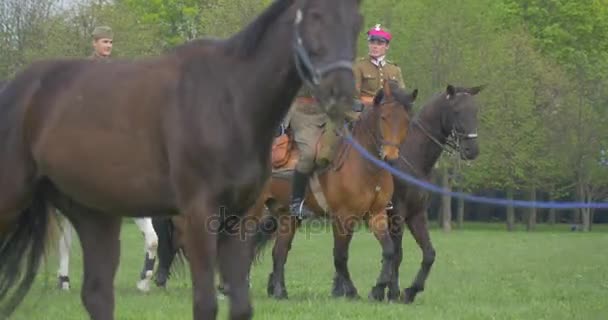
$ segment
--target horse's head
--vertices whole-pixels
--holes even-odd
[[[305,83],[313,89],[316,97],[321,101],[329,116],[335,119],[343,118],[344,112],[352,106],[355,89],[355,82],[352,67],[356,52],[357,37],[361,27],[362,17],[359,11],[361,0],[300,0],[295,19],[295,60],[298,71]]]
[[[448,112],[442,112],[442,130],[446,135],[451,137],[456,140],[457,148],[459,150],[461,158],[465,160],[473,160],[479,155],[479,147],[477,141],[478,118],[477,117],[479,106],[476,101],[475,97],[485,86],[480,86],[469,88],[458,88],[448,84],[445,94],[445,98],[447,101]]]
[[[410,94],[401,89],[395,81],[385,81],[383,89],[379,90],[375,96],[373,105],[374,111],[378,113],[377,119],[379,122],[377,127],[380,141],[380,157],[386,161],[395,161],[399,156],[399,147],[406,137],[408,132],[413,105],[419,91],[415,88]]]

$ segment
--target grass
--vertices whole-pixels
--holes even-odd
[[[331,233],[320,231],[313,234],[300,233],[296,236],[286,269],[286,279],[289,296],[288,301],[274,301],[266,296],[265,287],[271,264],[270,249],[265,252],[261,264],[254,267],[252,293],[256,319],[544,319],[606,319],[608,312],[608,233],[606,227],[596,227],[592,233],[569,232],[567,225],[540,228],[541,232],[505,232],[495,225],[469,224],[466,229],[445,233],[433,228],[431,235],[438,255],[426,287],[413,305],[407,305],[368,302],[366,297],[380,270],[380,248],[370,232],[362,230],[356,234],[351,245],[349,265],[353,279],[363,299],[355,302],[331,298],[330,292],[333,273]],[[122,235],[122,258],[116,281],[116,319],[124,320],[137,319],[157,320],[178,319],[191,319],[191,293],[189,276],[186,271],[170,281],[166,291],[155,288],[148,294],[140,294],[134,286],[143,262],[143,242],[140,234],[132,223],[125,223]],[[55,288],[56,258],[52,256],[42,269],[33,288],[12,319],[16,320],[73,319],[89,319],[80,301],[82,266],[80,247],[75,242],[71,265],[72,291],[68,293],[60,292]],[[421,253],[408,234],[404,239],[405,260],[401,270],[401,286],[407,285],[411,282],[420,263]],[[220,319],[227,319],[227,303],[224,299],[220,304]]]

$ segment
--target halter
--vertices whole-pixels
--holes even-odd
[[[352,61],[345,59],[341,59],[327,64],[323,64],[319,66],[314,66],[310,57],[304,45],[299,31],[299,27],[302,21],[303,17],[301,9],[297,9],[294,25],[294,57],[297,71],[300,77],[306,84],[309,87],[315,92],[318,88],[322,77],[323,77],[328,73],[335,70],[344,69],[352,72],[353,65]]]
[[[460,153],[461,151],[461,141],[466,140],[476,139],[479,135],[476,133],[466,133],[460,132],[456,129],[453,123],[450,133],[445,137],[447,142],[442,143],[436,139],[424,125],[420,119],[419,115],[417,115],[413,121],[421,130],[425,136],[426,136],[445,152],[452,156],[455,152]],[[459,94],[469,94],[467,93],[456,93]]]

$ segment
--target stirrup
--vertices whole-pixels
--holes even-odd
[[[291,203],[290,208],[290,212],[292,217],[295,217],[301,220],[312,216],[312,212],[305,207],[304,204],[304,200],[296,200]]]
[[[394,207],[392,203],[392,201],[389,201],[387,204],[386,208],[384,209],[389,210],[395,209],[394,208]]]

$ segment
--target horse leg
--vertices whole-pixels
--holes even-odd
[[[287,299],[288,295],[285,283],[285,269],[284,269],[287,259],[288,253],[291,248],[297,227],[298,222],[295,218],[288,216],[279,216],[279,227],[272,254],[273,260],[273,270],[269,277],[267,289],[268,295],[278,299]]]
[[[155,283],[158,287],[165,288],[168,278],[169,278],[171,266],[178,252],[178,248],[173,240],[173,233],[174,227],[172,219],[168,217],[154,217],[152,220],[153,226],[158,238],[158,246],[157,250],[158,264]]]
[[[137,288],[142,292],[148,292],[150,289],[150,282],[152,278],[156,257],[158,245],[158,237],[152,224],[151,218],[133,218],[136,224],[144,236],[145,250],[145,255],[143,268],[140,274],[140,279],[137,283]]]
[[[60,235],[58,248],[59,256],[58,283],[58,288],[62,290],[68,291],[70,289],[69,268],[69,263],[72,244],[72,238],[73,228],[69,220],[64,216],[55,208],[51,208],[48,210],[56,211],[50,214],[56,214],[59,218],[60,230],[61,234]]]
[[[423,212],[417,212],[415,215],[407,219],[406,222],[409,229],[422,251],[423,255],[421,266],[414,281],[410,287],[405,289],[403,293],[402,301],[406,303],[412,303],[418,293],[424,290],[425,283],[435,259],[435,250],[432,245],[427,227],[427,224]]]
[[[359,298],[358,292],[351,279],[347,264],[348,262],[348,252],[350,243],[352,239],[354,227],[353,222],[348,219],[343,219],[338,216],[337,215],[332,224],[334,240],[334,248],[333,252],[334,258],[334,264],[336,272],[333,283],[332,296],[337,297],[345,296],[351,298]]]
[[[220,237],[218,245],[218,251],[220,274],[220,278],[224,281],[227,288],[227,295],[230,299],[230,314],[229,319],[234,320],[247,320],[252,318],[253,314],[253,310],[249,296],[248,275],[252,261],[252,254],[251,256],[253,242],[252,237],[254,230],[247,230],[249,226],[244,223],[248,220],[239,217],[238,227],[231,230],[226,230]]]
[[[217,237],[219,230],[219,206],[203,199],[194,199],[191,204],[187,206],[185,210],[181,210],[185,216],[186,221],[183,225],[183,231],[184,249],[191,273],[193,296],[193,320],[207,320],[216,319],[218,310],[217,298],[214,283],[214,270],[217,253]]]
[[[379,242],[382,248],[382,267],[381,272],[376,282],[376,284],[372,289],[368,296],[370,300],[380,301],[384,300],[384,291],[392,279],[392,275],[394,267],[393,262],[395,252],[393,242],[388,227],[388,218],[385,210],[382,210],[381,212],[372,216],[370,220],[370,226],[376,238]]]
[[[67,212],[80,239],[83,254],[84,272],[83,283],[81,293],[81,299],[92,320],[110,320],[114,319],[115,302],[114,297],[114,280],[120,258],[120,232],[122,218],[108,215],[73,204]]]
[[[403,217],[397,210],[389,218],[389,228],[395,251],[394,254],[392,276],[388,288],[387,299],[390,301],[394,301],[398,300],[400,296],[399,275],[399,271],[403,256],[403,250],[402,241],[405,224]],[[395,208],[398,208],[398,204],[395,204]]]

